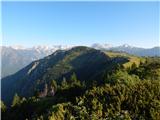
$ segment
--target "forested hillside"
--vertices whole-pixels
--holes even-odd
[[[116,65],[125,63],[129,60],[128,59],[123,57],[116,57],[112,58],[105,54],[104,52],[90,48],[86,47],[75,47],[70,50],[66,51],[61,50],[57,51],[51,55],[44,58],[45,59],[38,60],[30,64],[15,74],[2,79],[2,99],[5,103],[10,104],[12,100],[15,93],[17,93],[21,96],[28,97],[33,96],[35,92],[40,91],[41,91],[45,88],[45,84],[50,84],[50,80],[54,80],[58,83],[62,83],[61,82],[64,78],[68,80],[74,72],[75,73],[81,82],[85,81],[87,85],[91,85],[89,84],[92,83],[92,80],[97,80],[95,81],[101,82],[102,78],[104,72],[108,70],[109,71],[116,67]]]
[[[6,85],[10,85],[12,88],[2,88],[2,98],[5,98],[1,102],[2,120],[12,120],[10,119],[19,120],[93,120],[105,120],[103,119],[113,120],[160,120],[160,57],[148,57],[142,58],[122,53],[105,53],[101,51],[85,47],[77,47],[67,51],[58,51],[51,55],[43,59],[34,62],[16,74],[7,78],[3,79],[2,87],[6,87]],[[11,105],[7,104],[7,98],[12,98],[11,96],[14,96]],[[13,91],[11,95],[10,91]]]

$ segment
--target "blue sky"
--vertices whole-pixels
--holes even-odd
[[[2,21],[3,45],[21,45],[25,46],[42,45],[56,45],[60,44],[65,45],[90,45],[94,43],[105,43],[115,45],[127,44],[140,47],[151,47],[160,45],[159,42],[159,7],[159,2],[2,2]]]

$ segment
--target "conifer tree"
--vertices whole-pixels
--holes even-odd
[[[63,88],[67,88],[68,84],[65,77],[64,79],[63,77],[63,80],[61,84],[62,89]]]
[[[52,80],[51,83],[51,88],[53,88],[56,93],[57,90],[57,84],[55,80]]]
[[[2,113],[3,112],[5,111],[7,107],[6,106],[3,102],[3,101],[0,100],[1,105],[0,105]]]
[[[72,87],[75,86],[81,86],[81,84],[80,80],[78,80],[76,75],[77,74],[73,73],[70,79],[71,84],[70,82],[70,84]]]
[[[77,82],[77,77],[75,73],[73,73],[71,77],[71,82],[73,83]]]
[[[135,70],[137,67],[137,66],[134,62],[131,67],[131,70]]]
[[[12,107],[16,106],[20,104],[21,100],[17,93],[14,95],[14,97],[12,103]]]

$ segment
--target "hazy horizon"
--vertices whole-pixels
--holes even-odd
[[[46,47],[51,48],[55,46],[66,46],[71,47],[69,46],[73,47],[80,46],[92,47],[92,45],[96,44],[103,45],[107,45],[111,47],[115,47],[124,46],[126,46],[124,45],[132,47],[141,48],[148,49],[156,47],[160,47],[159,45],[151,47],[147,47],[135,46],[130,44],[124,43],[125,44],[116,45],[104,43],[92,43],[94,44],[84,45],[80,45],[76,44],[78,45],[75,45],[71,44],[73,45],[66,44],[60,45],[62,44],[40,44],[29,46],[22,45],[18,44],[8,45],[3,45],[3,44],[0,46],[9,47],[23,48],[27,48],[42,47]]]

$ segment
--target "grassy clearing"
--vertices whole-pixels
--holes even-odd
[[[124,57],[128,59],[130,61],[125,63],[122,65],[126,68],[131,67],[131,66],[134,62],[138,67],[140,63],[141,60],[141,62],[145,62],[145,58],[140,57],[136,56],[121,52],[114,52],[108,51],[104,53],[107,53],[105,54],[112,58],[117,57]]]

